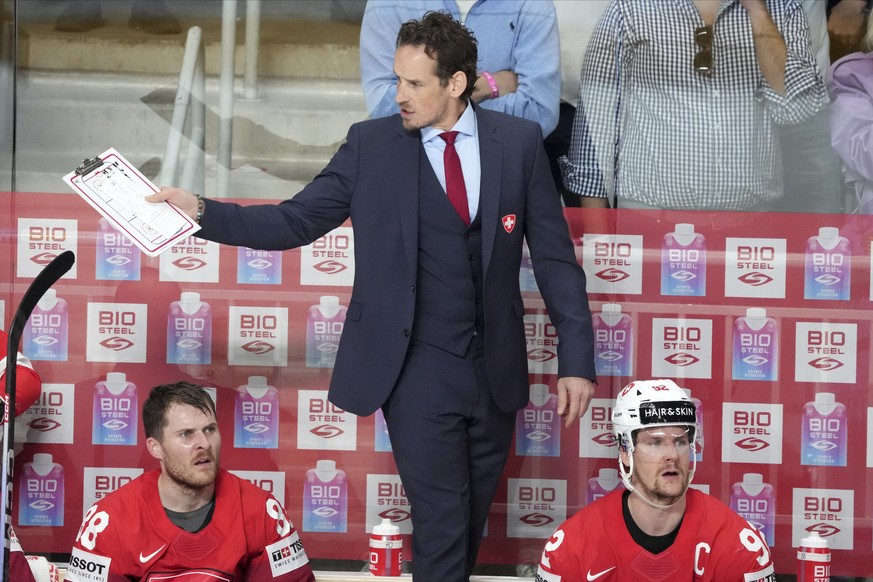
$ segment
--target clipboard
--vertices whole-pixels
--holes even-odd
[[[151,203],[144,200],[145,196],[155,193],[160,190],[118,152],[113,147],[98,156],[86,160],[77,168],[63,177],[64,181],[91,206],[110,222],[116,229],[125,234],[147,255],[153,257],[168,249],[181,239],[188,237],[200,229],[199,225],[186,214],[168,202]]]

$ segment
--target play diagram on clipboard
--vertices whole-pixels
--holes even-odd
[[[160,190],[114,149],[110,148],[95,158],[87,159],[75,170],[64,176],[64,181],[90,205],[109,221],[116,229],[125,234],[148,256],[157,256],[180,240],[193,234],[201,228],[186,214],[168,202],[152,203],[145,201],[144,197]]]

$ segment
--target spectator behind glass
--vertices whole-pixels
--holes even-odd
[[[773,210],[788,212],[843,213],[844,199],[842,192],[842,174],[840,162],[831,147],[829,126],[830,108],[826,105],[807,120],[798,124],[781,125],[778,129],[783,163],[784,197],[773,205]],[[824,77],[830,66],[830,47],[825,3],[820,0],[801,0],[809,22],[811,44],[819,74]]]
[[[862,214],[873,214],[873,19],[868,19],[867,31],[862,43],[862,51],[849,54],[832,64],[828,88],[832,99],[831,130],[831,144],[845,165],[845,182],[853,187],[857,202],[857,211]]]
[[[368,110],[372,118],[385,117],[400,112],[395,99],[397,80],[393,70],[396,36],[401,24],[431,11],[446,12],[472,32],[478,41],[478,76],[471,99],[483,108],[502,112],[534,121],[540,125],[544,136],[549,135],[557,126],[560,94],[559,45],[557,23],[552,1],[503,0],[499,1],[411,0],[368,0],[363,19],[360,40],[361,77]]]
[[[826,91],[811,53],[807,18],[797,0],[686,0],[679,2],[651,2],[647,0],[613,0],[597,27],[588,48],[582,70],[579,101],[569,156],[563,159],[564,186],[584,198],[583,205],[606,206],[608,195],[617,198],[619,207],[706,210],[766,210],[783,195],[781,155],[775,125],[801,123],[826,103]]]
[[[852,52],[857,51],[865,34],[868,16],[873,5],[873,0],[827,0],[828,26],[831,41],[830,52],[831,60],[835,61]]]
[[[575,0],[554,0],[560,39],[561,85],[561,95],[558,124],[555,130],[546,137],[544,144],[557,190],[561,193],[565,207],[580,207],[580,200],[578,196],[564,189],[559,160],[568,153],[571,139],[574,116],[579,95],[579,74],[585,50],[596,23],[609,4],[609,0],[589,0],[582,2]]]

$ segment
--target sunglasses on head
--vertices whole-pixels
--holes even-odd
[[[711,74],[713,63],[713,54],[712,50],[713,42],[713,31],[712,26],[703,26],[695,29],[694,37],[695,41],[699,48],[694,58],[693,63],[695,71],[700,74],[705,75]]]

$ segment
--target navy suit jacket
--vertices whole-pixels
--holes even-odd
[[[297,195],[278,204],[244,206],[207,200],[198,236],[221,243],[269,250],[293,248],[311,243],[351,218],[355,252],[355,280],[330,385],[329,400],[343,409],[361,415],[370,415],[387,400],[401,371],[414,326],[418,248],[420,156],[426,156],[418,133],[403,129],[399,115],[356,123],[350,129],[346,140],[324,170]],[[538,285],[559,338],[559,375],[595,379],[592,325],[583,272],[577,261],[543,147],[539,125],[513,116],[476,108],[481,162],[480,212],[483,240],[485,355],[489,381],[495,402],[505,411],[520,409],[529,401],[528,369],[519,276],[523,237],[527,237]]]

